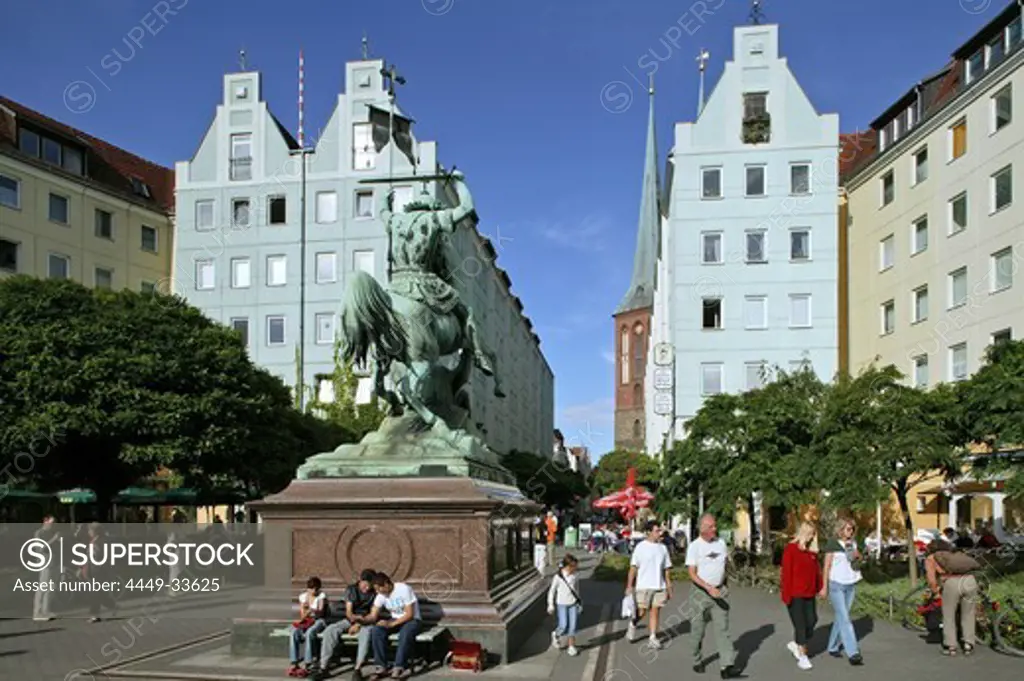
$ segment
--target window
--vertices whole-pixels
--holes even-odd
[[[156,283],[147,281],[142,281],[140,284],[140,292],[144,294],[156,294]]]
[[[949,201],[949,219],[950,223],[949,230],[950,235],[956,234],[967,228],[968,224],[968,205],[966,193],[962,193]]]
[[[44,137],[42,140],[42,156],[43,160],[49,163],[60,166],[62,161],[61,146],[57,141]]]
[[[49,203],[48,208],[50,220],[61,224],[68,224],[69,220],[69,202],[67,198],[50,192],[49,197]]]
[[[316,196],[316,214],[315,221],[320,224],[333,223],[337,221],[337,196],[336,192],[331,191],[329,192],[318,192]]]
[[[277,346],[285,344],[285,316],[267,316],[267,342],[268,346]]]
[[[251,285],[251,263],[249,258],[236,258],[231,260],[231,264],[232,280],[231,284],[232,288],[249,288]]]
[[[48,277],[52,279],[68,279],[70,271],[70,257],[51,253],[48,257]]]
[[[286,284],[287,266],[286,256],[282,255],[273,255],[267,257],[266,282],[268,286],[282,286]]]
[[[701,365],[701,389],[702,395],[715,395],[723,392],[723,383],[724,365],[720,363],[706,363]]]
[[[1008,342],[1012,340],[1012,329],[1008,328],[992,333],[992,343],[993,345],[1005,342]]]
[[[20,182],[14,178],[4,175],[0,175],[0,205],[16,209],[20,208]]]
[[[890,234],[880,242],[879,257],[879,270],[884,271],[890,268],[894,265],[894,235]]]
[[[926,285],[918,288],[913,291],[913,322],[916,323],[927,320],[929,313],[929,304],[928,287]]]
[[[250,224],[250,203],[249,199],[234,199],[232,202],[232,225],[236,228],[247,228]]]
[[[927,354],[913,357],[914,373],[914,386],[917,388],[926,388],[929,382],[929,367]]]
[[[372,124],[368,123],[355,123],[353,127],[353,170],[362,170],[375,169],[377,153],[374,143],[373,138]]]
[[[113,271],[105,268],[95,268],[94,275],[94,283],[96,288],[100,289],[111,290],[113,287]]]
[[[99,209],[95,209],[95,236],[102,239],[113,240],[113,217],[112,213]]]
[[[0,269],[7,272],[18,273],[19,243],[4,239],[0,239]]]
[[[889,300],[881,305],[881,335],[887,335],[893,333],[895,326],[895,304],[893,300]]]
[[[630,366],[629,359],[630,336],[627,328],[624,325],[621,330],[620,339],[620,371],[621,375],[620,379],[622,384],[628,383],[629,379]]]
[[[928,178],[928,149],[925,147],[915,153],[913,159],[913,173],[912,184],[916,185],[924,181]]]
[[[1014,265],[1012,257],[1012,247],[1008,247],[995,253],[991,256],[992,264],[992,292],[1000,291],[1011,287],[1013,282],[1013,271]]]
[[[807,229],[794,229],[790,231],[790,259],[793,261],[805,261],[810,260],[811,256],[810,231]]]
[[[644,336],[644,328],[642,324],[637,324],[634,329],[635,336],[634,343],[634,355],[633,359],[634,363],[633,371],[635,380],[642,380],[645,368],[644,363],[644,350],[646,346],[646,342]]]
[[[763,387],[765,383],[764,378],[766,368],[763,362],[749,362],[745,364],[745,390],[753,390]]]
[[[330,252],[326,253],[316,253],[316,283],[332,283],[337,281],[337,258],[336,253]]]
[[[767,262],[765,247],[765,231],[753,231],[746,233],[745,237],[746,241],[746,261],[749,263],[762,263]]]
[[[1008,25],[1006,30],[1007,44],[1007,51],[1012,50],[1021,41],[1022,33],[1022,19],[1019,15]]]
[[[252,137],[250,133],[243,134],[235,134],[231,136],[230,179],[235,181],[250,180],[252,177]]]
[[[145,198],[151,198],[151,192],[149,186],[139,178],[132,176],[130,179],[134,193]]]
[[[722,198],[722,170],[719,166],[715,168],[706,168],[702,169],[701,180],[701,195],[703,199]]]
[[[702,236],[702,264],[719,264],[723,262],[722,243],[722,233],[704,233]]]
[[[991,98],[992,120],[992,128],[993,132],[997,132],[1009,124],[1012,120],[1012,86],[1009,83]]]
[[[767,298],[764,296],[746,296],[744,302],[744,325],[746,329],[763,329],[767,328]]]
[[[881,204],[883,207],[891,203],[894,199],[894,176],[893,171],[890,170],[882,176],[880,180],[881,194]]]
[[[767,110],[767,93],[750,93],[744,95],[744,109],[741,138],[744,143],[753,144],[770,142],[770,116]]]
[[[80,175],[84,175],[84,156],[82,151],[74,147],[66,146],[63,149],[63,161],[62,165],[65,170],[74,174]]]
[[[355,218],[373,218],[373,190],[361,190],[356,192],[355,197]]]
[[[999,62],[1005,55],[1005,36],[1001,31],[1000,34],[990,40],[986,47],[986,68],[990,68]]]
[[[968,365],[967,350],[966,342],[949,347],[950,359],[950,376],[952,381],[958,381],[966,379],[968,374],[967,363]]]
[[[212,230],[214,227],[214,200],[201,200],[195,202],[195,219],[196,229],[200,231]]]
[[[331,313],[320,313],[315,315],[316,340],[316,344],[333,344],[335,339],[335,316]]]
[[[984,69],[984,50],[978,50],[967,59],[966,68],[966,81],[969,83],[974,81],[980,76]]]
[[[19,131],[19,148],[22,152],[35,157],[40,157],[40,136],[35,132],[22,127]]]
[[[722,308],[722,300],[719,298],[706,298],[702,300],[702,329],[708,330],[723,329]]]
[[[766,192],[765,183],[765,166],[748,166],[746,169],[746,196],[752,197],[759,196],[764,196]]]
[[[140,232],[140,246],[141,250],[151,253],[156,253],[158,248],[158,234],[156,228],[142,224]]]
[[[277,196],[273,197],[268,197],[268,224],[275,225],[285,224],[287,222],[286,199],[284,196]]]
[[[413,187],[406,185],[394,187],[393,192],[392,209],[396,212],[403,211],[406,205],[413,201]]]
[[[214,288],[215,284],[215,271],[214,262],[209,260],[199,260],[195,262],[196,274],[195,281],[197,290],[209,290]]]
[[[811,315],[811,294],[790,294],[790,328],[806,328],[812,326]]]
[[[790,179],[790,194],[809,194],[811,190],[811,185],[810,176],[811,168],[810,164],[804,163],[790,165],[791,176]]]
[[[231,328],[236,332],[240,334],[243,346],[248,347],[249,343],[249,322],[248,318],[232,318],[230,321]]]
[[[955,160],[963,156],[967,150],[967,126],[966,119],[961,119],[949,129],[950,149],[950,161]]]
[[[632,435],[634,439],[640,438],[642,433],[642,427],[641,423],[639,419],[635,419],[632,425]]]
[[[967,285],[967,268],[963,267],[948,274],[949,288],[949,307],[954,308],[962,305],[966,303],[968,294]]]
[[[767,111],[766,103],[767,93],[749,93],[743,95],[744,111],[744,120],[755,119],[765,115]]]
[[[1005,208],[1012,203],[1012,166],[1007,166],[991,176],[992,196],[992,212],[996,212]]]
[[[358,250],[353,252],[353,266],[356,271],[361,271],[373,276],[375,275],[375,259],[373,250]]]
[[[915,255],[926,250],[928,246],[928,221],[927,216],[923,216],[914,221],[912,226],[911,239],[911,255]]]

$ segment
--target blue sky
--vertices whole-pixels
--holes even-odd
[[[358,58],[363,30],[369,34],[372,55],[396,63],[409,82],[399,94],[404,109],[417,119],[418,138],[438,141],[441,161],[465,171],[482,218],[481,231],[501,238],[499,257],[542,338],[542,347],[556,375],[556,423],[569,439],[598,455],[612,449],[612,312],[628,285],[639,205],[647,106],[643,82],[656,70],[658,141],[663,165],[673,122],[693,119],[697,96],[696,56],[700,47],[710,49],[709,91],[732,51],[732,27],[747,22],[749,0],[346,0],[339,2],[248,0],[36,0],[5,6],[0,49],[0,93],[166,166],[192,156],[219,102],[222,74],[238,68],[238,49],[246,49],[250,65],[263,71],[265,94],[273,111],[293,132],[296,126],[297,52],[302,46],[306,62],[306,127],[312,132],[327,121],[342,80],[344,62]],[[818,111],[839,113],[843,132],[863,128],[901,93],[945,63],[953,49],[1007,5],[1006,0],[765,0],[766,20],[780,24],[782,53]],[[65,107],[65,90],[76,81],[90,83],[96,92],[92,107],[81,113]]]

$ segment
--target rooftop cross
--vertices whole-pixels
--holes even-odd
[[[405,78],[399,75],[394,64],[389,65],[385,62],[384,66],[380,72],[384,79],[384,84],[386,85],[389,97],[395,98],[395,85],[404,85],[406,82]]]

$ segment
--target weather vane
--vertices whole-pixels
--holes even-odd
[[[750,15],[750,20],[753,25],[759,25],[765,19],[762,7],[762,0],[752,0],[752,5]]]

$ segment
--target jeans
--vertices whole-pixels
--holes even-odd
[[[50,608],[50,600],[51,592],[41,590],[34,593],[33,614],[34,618],[50,617],[52,614]],[[50,580],[51,576],[49,567],[39,573],[39,582],[46,582]]]
[[[840,648],[844,649],[849,658],[859,654],[858,644],[850,613],[855,598],[856,586],[852,584],[842,584],[834,582],[829,582],[829,596],[834,612],[834,621],[832,626],[827,649],[831,653],[838,653]]]
[[[314,658],[313,648],[317,639],[316,634],[324,630],[326,626],[326,622],[322,619],[318,619],[306,631],[294,626],[293,625],[290,640],[290,662],[296,665],[299,661],[299,648],[304,645],[304,661],[306,665],[311,665]]]
[[[321,643],[320,666],[325,670],[341,642],[342,637],[353,625],[344,619],[339,622],[335,622],[326,627],[321,636]],[[369,654],[372,626],[362,625],[359,630],[355,665],[358,669],[364,664]]]
[[[794,630],[794,641],[798,646],[806,647],[813,636],[817,621],[816,605],[814,597],[806,598],[794,597],[787,607]]]
[[[711,620],[719,655],[719,665],[724,670],[732,666],[735,660],[735,649],[729,635],[729,606],[726,600],[727,594],[723,591],[721,598],[713,599],[708,593],[696,586],[692,586],[690,594],[691,615],[691,630],[693,638],[693,656],[695,664],[703,665],[702,647],[706,629],[706,614],[710,611]]]
[[[398,639],[394,668],[404,669],[411,660],[416,637],[420,630],[420,624],[418,620],[412,619],[397,627]],[[373,626],[370,638],[375,664],[383,668],[387,668],[388,650],[388,636],[396,630],[383,625]]]
[[[558,636],[575,637],[578,622],[579,608],[577,605],[567,605],[557,604],[557,618],[558,622],[556,632]]]

